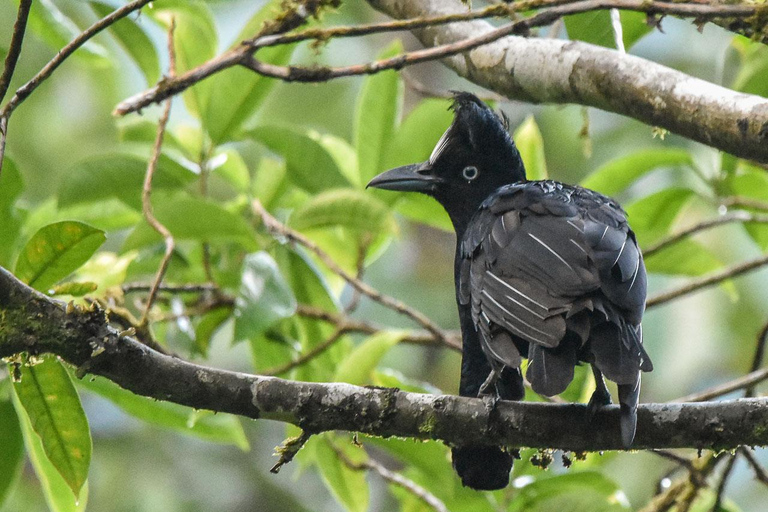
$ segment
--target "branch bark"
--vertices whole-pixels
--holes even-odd
[[[744,158],[768,163],[768,99],[735,92],[644,59],[576,41],[509,36],[494,43],[442,60],[445,64],[470,81],[510,98],[535,103],[575,103],[598,108],[637,119],[650,125],[659,126],[684,136]],[[467,8],[458,0],[367,0],[374,8],[392,17],[400,19],[459,12]],[[426,47],[449,44],[492,31],[493,26],[483,20],[415,30],[415,34]]]
[[[110,327],[102,311],[95,307],[85,310],[56,301],[29,288],[0,267],[0,358],[24,351],[34,354],[52,353],[76,366],[80,375],[88,373],[104,376],[134,393],[196,408],[292,423],[311,433],[334,430],[355,431],[384,437],[395,436],[439,440],[451,445],[483,443],[513,447],[521,446],[579,451],[621,450],[618,407],[610,406],[591,417],[584,404],[550,404],[527,402],[500,402],[494,407],[481,400],[455,396],[408,393],[395,389],[369,388],[340,383],[329,384],[298,382],[208,368],[159,353]],[[705,403],[645,404],[639,408],[637,436],[633,448],[697,448],[734,449],[741,445],[768,446],[768,399],[743,399],[733,401]]]

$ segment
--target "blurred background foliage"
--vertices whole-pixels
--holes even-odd
[[[449,101],[424,91],[478,90],[433,62],[403,71],[313,85],[281,83],[232,68],[176,97],[152,196],[156,214],[179,241],[165,281],[178,284],[207,282],[204,252],[209,252],[213,280],[236,300],[204,311],[210,295],[162,295],[152,315],[154,336],[167,350],[208,365],[255,373],[281,367],[317,346],[333,334],[333,325],[295,313],[298,304],[339,312],[358,301],[342,281],[306,251],[274,240],[250,211],[250,198],[257,198],[274,215],[315,242],[352,274],[363,260],[366,282],[424,312],[446,330],[458,328],[452,277],[453,236],[444,212],[424,198],[363,189],[372,175],[392,166],[424,160],[451,120]],[[94,444],[89,466],[59,470],[36,420],[35,390],[0,373],[0,510],[19,512],[46,510],[175,511],[213,510],[416,511],[429,509],[412,494],[344,464],[337,451],[356,462],[373,457],[431,491],[453,511],[631,510],[648,502],[664,479],[675,477],[674,464],[645,452],[592,454],[566,470],[558,452],[548,471],[534,466],[545,454],[523,451],[508,489],[488,494],[462,489],[451,469],[448,450],[439,443],[358,438],[365,451],[347,434],[316,435],[280,475],[270,475],[273,448],[298,429],[198,411],[134,396],[101,379],[70,379],[54,359],[22,371],[47,380],[59,396],[81,401],[88,423],[77,413],[67,424],[85,452]],[[213,2],[160,1],[118,24],[83,47],[13,115],[0,188],[0,263],[34,286],[66,300],[82,301],[85,293],[140,315],[140,294],[122,294],[120,284],[151,281],[163,253],[162,241],[141,218],[141,188],[160,108],[116,120],[110,113],[117,102],[154,84],[168,68],[164,34],[173,15],[179,72],[205,61],[247,36],[276,12],[276,2],[233,0]],[[621,200],[644,249],[687,226],[723,212],[723,200],[735,195],[768,201],[768,176],[764,169],[629,119],[579,106],[541,106],[498,100],[494,105],[508,115],[531,176],[584,184]],[[645,343],[657,367],[644,381],[642,401],[664,402],[748,372],[757,335],[767,318],[768,274],[756,272],[648,311],[644,325]],[[456,393],[459,355],[445,348],[398,343],[411,322],[363,298],[352,315],[390,328],[369,337],[347,334],[316,358],[281,375],[293,379],[396,386],[407,390]],[[664,18],[664,33],[649,29],[642,16],[622,14],[628,51],[718,84],[763,96],[768,95],[768,48],[708,25],[700,33],[688,22]],[[648,258],[651,294],[758,255],[768,248],[768,225],[727,224],[671,246]],[[29,31],[11,91],[30,78],[77,32],[118,6],[118,2],[35,1]],[[342,65],[388,56],[419,45],[409,33],[272,48],[259,55],[274,63]],[[542,32],[612,46],[607,12],[574,16]],[[763,511],[764,495],[743,460],[736,465],[722,510]],[[322,17],[322,25],[355,24],[380,19],[364,2],[349,2]],[[5,54],[18,1],[0,1],[0,58]],[[564,398],[578,401],[591,393],[589,373],[582,370]],[[691,510],[709,510],[715,498],[707,490]]]

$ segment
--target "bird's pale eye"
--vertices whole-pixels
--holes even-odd
[[[473,166],[466,166],[462,171],[462,175],[465,180],[471,181],[477,178],[479,174],[477,167]]]

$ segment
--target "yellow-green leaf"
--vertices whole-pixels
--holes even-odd
[[[341,365],[337,368],[334,380],[357,385],[364,385],[370,382],[374,370],[386,353],[404,337],[405,331],[383,331],[370,336],[356,348],[352,353],[347,356]]]
[[[21,381],[13,384],[16,394],[28,417],[32,428],[41,441],[45,455],[77,497],[87,478],[92,448],[89,426],[78,395],[66,370],[56,359],[48,358],[38,365],[21,367]]]
[[[548,175],[546,166],[542,135],[533,116],[529,115],[524,121],[514,132],[513,138],[522,158],[526,171],[526,175],[529,180],[542,180],[547,179]]]
[[[355,115],[354,134],[354,142],[357,154],[360,177],[360,183],[364,185],[377,174],[384,170],[382,166],[387,147],[391,139],[399,120],[403,94],[401,78],[396,71],[385,71],[366,78],[358,98]],[[376,57],[382,59],[394,56],[402,52],[402,43],[398,39]]]
[[[106,239],[104,232],[83,223],[71,221],[64,221],[48,225],[39,230],[29,241],[21,252],[16,267],[16,277],[38,290],[47,291],[49,287],[73,272],[90,258]]]
[[[323,192],[312,198],[295,211],[290,219],[290,224],[294,229],[303,230],[319,228],[341,226],[375,234],[382,232],[392,233],[397,230],[397,226],[388,207],[378,199],[365,192],[354,189],[337,189]]]

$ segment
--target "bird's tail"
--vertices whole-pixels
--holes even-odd
[[[463,485],[478,490],[496,490],[506,487],[509,482],[509,475],[513,464],[514,456],[496,446],[480,445],[470,445],[452,449],[452,455],[453,465],[461,480]],[[512,400],[521,400],[524,395],[522,376],[519,369],[504,367],[496,382],[496,392],[501,399]]]
[[[509,482],[509,476],[513,463],[513,456],[495,446],[470,445],[452,449],[453,465],[464,486],[479,490],[494,490],[501,489],[507,486]]]
[[[641,374],[638,370],[636,381],[632,384],[618,384],[618,392],[620,407],[620,427],[622,442],[625,449],[630,448],[634,439],[637,421],[637,409],[639,398],[641,378]]]

